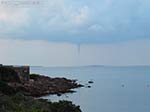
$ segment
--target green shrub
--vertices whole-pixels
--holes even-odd
[[[60,101],[58,102],[50,103],[50,107],[52,110],[52,112],[81,112],[80,107],[81,106],[77,106],[75,105],[71,103],[73,102],[67,101]]]
[[[30,79],[36,80],[40,75],[38,74],[30,74]]]
[[[72,103],[72,102],[67,101],[53,102],[55,103],[51,102],[47,102],[46,100],[37,100],[32,97],[25,96],[20,93],[15,94],[17,95],[11,96],[6,96],[6,95],[2,97],[1,95],[0,98],[0,112],[81,112],[80,107],[73,104]]]

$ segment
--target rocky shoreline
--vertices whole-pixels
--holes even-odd
[[[64,78],[52,78],[35,74],[29,74],[28,69],[28,67],[19,68],[10,66],[0,66],[0,112],[81,112],[80,106],[77,106],[73,104],[73,103],[69,101],[49,102],[47,100],[41,99],[37,99],[34,97],[38,97],[50,94],[55,94],[60,95],[64,93],[73,92],[72,89],[80,87],[82,87],[83,86],[79,84],[75,81],[77,80],[72,80]]]
[[[22,84],[22,83],[13,82],[9,82],[8,85],[14,88],[15,90],[20,91],[26,95],[36,97],[38,97],[50,94],[55,94],[60,95],[64,93],[70,93],[75,92],[72,89],[84,86],[82,85],[77,83],[76,80],[72,80],[64,78],[52,78],[45,76],[43,76],[35,74],[31,74],[30,76],[30,80],[27,82]]]

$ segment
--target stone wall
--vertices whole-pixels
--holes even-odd
[[[20,67],[13,67],[13,68],[17,73],[21,81],[21,82],[25,82],[29,81],[30,77],[29,76],[30,72],[29,74],[30,70],[30,67],[28,66],[22,66]]]
[[[9,79],[9,75],[14,75],[10,73],[11,74],[7,74],[10,72],[6,71],[6,74],[4,71],[2,72],[3,69],[10,70],[12,73],[12,71],[16,73],[18,76],[20,80],[20,82],[24,83],[25,82],[29,81],[30,77],[29,73],[30,75],[30,67],[28,66],[2,66],[1,64],[0,69],[1,67],[0,71],[1,69],[0,74],[2,76],[6,75]]]

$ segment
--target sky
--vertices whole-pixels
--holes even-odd
[[[6,64],[25,65],[23,64],[42,66],[71,66],[94,65],[113,65],[117,66],[140,65],[150,65],[150,44],[149,46],[150,40],[150,17],[149,13],[150,7],[150,0],[127,0],[123,1],[117,0],[97,0],[93,1],[89,0],[32,0],[29,1],[38,1],[39,4],[34,4],[26,5],[21,3],[16,6],[13,2],[9,4],[7,0],[0,0],[0,50],[1,54],[0,59],[0,63]]]

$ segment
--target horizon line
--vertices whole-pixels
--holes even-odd
[[[61,66],[52,66],[54,65],[50,66],[44,66],[40,65],[42,66],[38,65],[40,66],[36,65],[30,65],[30,67],[149,67],[150,65],[77,65],[63,66],[59,65]]]

